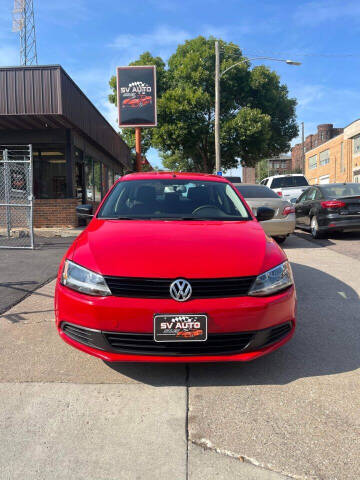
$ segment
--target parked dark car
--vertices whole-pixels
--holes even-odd
[[[339,231],[345,232],[350,231],[360,231],[360,183],[333,183],[335,184],[318,185],[309,187],[296,201],[295,207],[296,221],[296,227],[303,229],[310,230],[313,237],[318,238],[325,235],[330,232]]]

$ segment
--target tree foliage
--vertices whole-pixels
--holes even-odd
[[[215,92],[214,84],[215,68],[214,38],[205,38],[200,36],[179,46],[166,65],[160,57],[152,57],[149,51],[143,54],[132,65],[146,65],[153,64],[157,65],[158,91],[158,128],[143,130],[144,151],[152,145],[160,150],[164,166],[170,169],[213,172],[215,164],[214,128]],[[219,41],[221,54],[221,72],[238,62],[242,62],[228,71],[221,77],[221,114],[220,119],[221,157],[223,169],[237,167],[240,158],[242,165],[253,166],[264,157],[270,157],[289,150],[291,138],[296,137],[298,132],[295,117],[296,100],[288,97],[288,89],[280,80],[277,74],[264,66],[251,68],[250,64],[236,44]],[[124,137],[130,146],[134,145],[134,131],[124,129]],[[116,81],[114,77],[109,81],[114,93],[109,97],[111,102],[116,103]]]

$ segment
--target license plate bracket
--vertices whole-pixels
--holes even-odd
[[[207,340],[207,315],[203,314],[156,314],[154,317],[154,342],[192,342],[196,341],[199,342]]]

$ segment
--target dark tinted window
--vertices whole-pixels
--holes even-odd
[[[240,183],[241,183],[241,177],[229,176],[225,176],[224,178],[230,181],[235,184]]]
[[[307,196],[307,194],[309,190],[308,188],[307,190],[306,190],[300,195],[296,201],[296,203],[301,203],[305,201]]]
[[[236,187],[242,195],[246,198],[280,198],[277,194],[267,187],[263,185],[246,185],[238,184],[240,185],[235,185]]]
[[[175,178],[168,179],[131,180],[120,182],[113,189],[102,207],[98,217],[110,219],[124,218],[139,219],[154,219],[237,220],[251,219],[243,203],[231,185],[227,183],[212,181],[186,180]]]
[[[306,197],[306,201],[307,201],[311,200],[310,201],[315,199],[316,197],[317,190],[315,188],[311,188],[307,190]]]
[[[305,177],[301,176],[291,176],[287,177],[282,177],[274,178],[270,186],[272,188],[282,188],[291,187],[304,186],[308,186],[308,183]]]
[[[349,184],[329,185],[325,185],[321,187],[321,189],[325,197],[330,198],[334,198],[347,196],[360,195],[360,183],[351,183]]]

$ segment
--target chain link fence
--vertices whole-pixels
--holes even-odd
[[[33,223],[33,198],[32,145],[27,145],[17,146],[11,145],[0,145],[0,248],[34,248]]]

